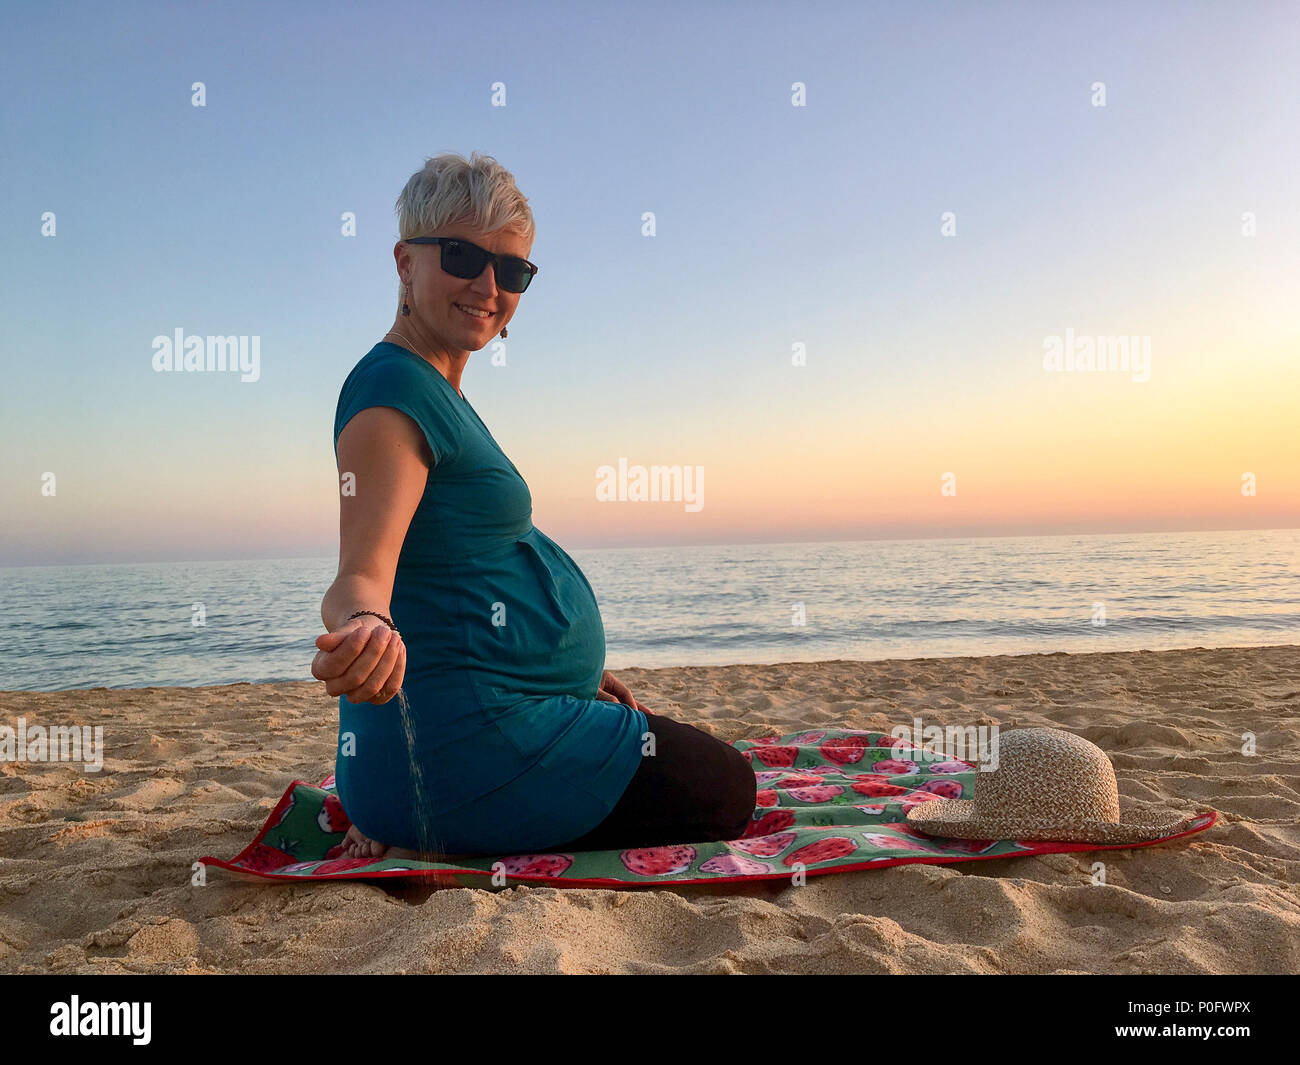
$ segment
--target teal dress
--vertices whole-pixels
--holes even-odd
[[[413,418],[427,441],[434,463],[399,554],[390,613],[407,646],[404,690],[409,706],[409,741],[399,702],[353,704],[340,695],[337,790],[346,814],[364,835],[390,845],[458,854],[509,854],[541,850],[585,834],[608,816],[640,764],[646,721],[643,711],[595,698],[604,668],[605,636],[594,592],[573,559],[532,524],[531,496],[526,483],[471,406],[433,365],[401,346],[381,342],[359,361],[342,386],[334,427],[334,442],[355,413],[372,406],[392,407]],[[365,506],[365,485],[358,483],[355,505]]]

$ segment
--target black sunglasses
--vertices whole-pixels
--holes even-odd
[[[417,237],[404,240],[407,244],[436,244],[441,246],[441,268],[450,275],[463,279],[473,279],[478,277],[489,263],[493,265],[497,285],[503,290],[514,293],[521,293],[525,291],[538,269],[536,265],[523,258],[505,255],[497,255],[460,238]]]

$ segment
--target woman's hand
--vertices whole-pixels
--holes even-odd
[[[597,698],[603,701],[616,701],[647,713],[651,713],[648,709],[637,701],[626,685],[615,677],[612,673],[604,671],[599,689],[597,693]]]
[[[370,614],[349,620],[331,632],[319,636],[315,642],[319,650],[312,664],[312,676],[326,682],[327,692],[333,696],[344,694],[350,702],[385,704],[397,694],[404,680],[406,653],[401,637],[379,619]]]

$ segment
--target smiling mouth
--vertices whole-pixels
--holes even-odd
[[[472,308],[467,305],[456,303],[452,304],[465,315],[476,320],[487,320],[491,318],[494,312],[490,312],[479,308]]]

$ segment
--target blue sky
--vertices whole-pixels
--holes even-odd
[[[511,324],[507,369],[471,360],[462,386],[533,488],[536,522],[570,546],[890,535],[955,535],[1175,527],[1178,498],[1189,498],[1187,528],[1295,525],[1300,506],[1294,456],[1279,449],[1278,396],[1300,396],[1294,369],[1300,242],[1297,6],[1280,4],[761,4],[187,5],[10,4],[0,18],[3,374],[0,564],[327,554],[337,542],[331,423],[342,378],[391,324],[395,292],[393,201],[411,173],[438,151],[491,153],[514,173],[536,216],[538,277]],[[1274,493],[1251,515],[1207,502],[1215,489],[1160,472],[1183,496],[1162,500],[1159,521],[1141,508],[1035,511],[1024,488],[947,516],[909,503],[913,457],[939,441],[933,476],[996,436],[983,483],[1034,484],[1044,471],[1016,455],[1067,448],[1112,417],[1153,428],[1142,453],[1171,454],[1200,402],[1236,467],[1269,469]],[[1162,360],[1136,414],[1132,390],[1073,394],[1080,419],[1051,440],[1028,418],[1040,401],[1042,338],[1069,326],[1084,332],[1153,334]],[[704,516],[590,507],[591,468],[618,459],[706,465],[720,503]],[[174,332],[261,336],[260,381],[152,372],[152,337]],[[1102,440],[1110,472],[1088,480],[1087,500],[1138,498],[1122,439]],[[800,496],[801,461],[846,498]],[[808,344],[809,366],[791,376],[791,340]],[[957,238],[938,236],[942,211],[957,213]],[[1239,216],[1256,213],[1260,235],[1244,242]],[[54,500],[38,494],[45,471],[59,476]],[[357,237],[340,236],[342,212],[357,213]],[[207,107],[190,106],[192,82],[206,83]],[[791,107],[792,83],[806,83],[808,107]],[[640,235],[641,212],[655,211],[657,236]],[[1090,85],[1105,82],[1107,107],[1091,106]],[[489,106],[495,81],[506,84],[507,107]],[[57,214],[57,237],[40,235],[45,211]]]

